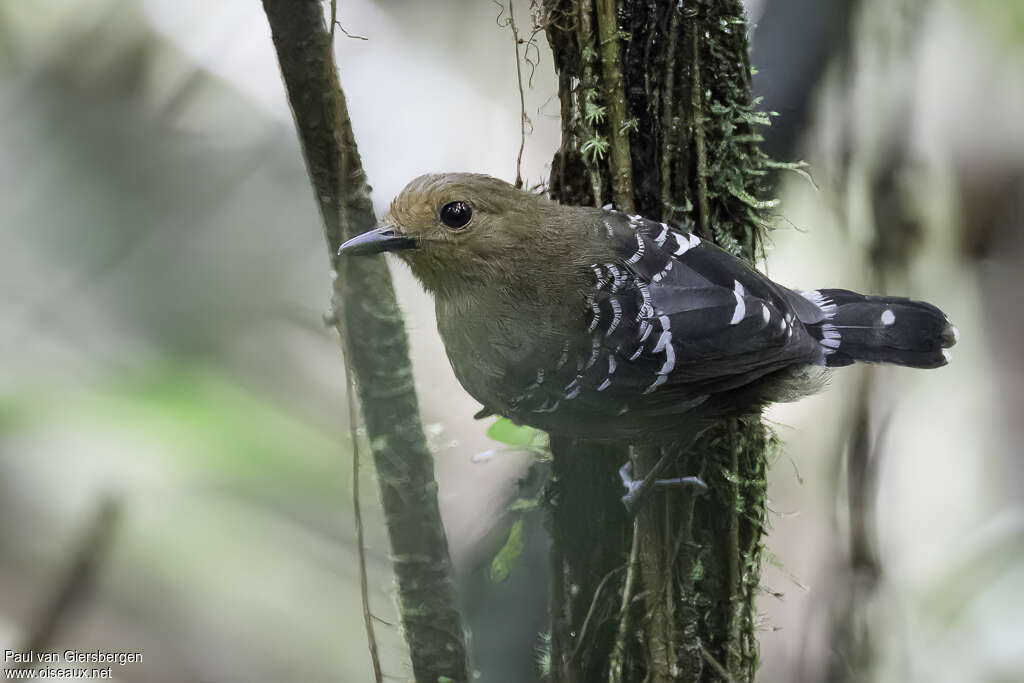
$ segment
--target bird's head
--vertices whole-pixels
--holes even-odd
[[[566,251],[558,214],[563,208],[536,194],[524,191],[496,178],[480,174],[454,173],[423,175],[411,181],[393,201],[388,213],[377,228],[347,241],[339,248],[339,253],[358,255],[391,251],[404,260],[428,290],[442,294],[474,286],[519,287],[527,273],[523,271],[524,255],[536,259],[539,254]]]

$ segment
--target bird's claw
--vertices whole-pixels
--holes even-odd
[[[639,501],[649,488],[657,486],[663,487],[692,486],[702,493],[708,489],[707,484],[700,478],[696,476],[679,477],[656,479],[651,476],[658,474],[654,470],[641,480],[633,479],[631,475],[632,467],[631,461],[627,461],[618,471],[621,481],[627,492],[621,499],[628,510],[634,511]]]

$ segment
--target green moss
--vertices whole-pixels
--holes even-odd
[[[585,157],[592,163],[594,163],[605,158],[610,146],[609,140],[596,134],[593,137],[585,141],[581,147],[581,151]]]

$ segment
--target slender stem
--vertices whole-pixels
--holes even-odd
[[[673,559],[668,555],[672,545],[664,543],[665,528],[660,522],[660,511],[671,494],[655,495],[649,494],[646,500],[641,502],[637,514],[640,543],[639,563],[644,589],[647,630],[646,648],[649,662],[648,679],[652,683],[667,683],[671,680],[674,656],[673,637],[674,627],[665,597],[670,593],[668,587],[675,580]],[[677,454],[674,450],[635,446],[633,450],[638,469],[649,469],[648,476],[662,463],[675,461]]]
[[[619,210],[628,214],[635,213],[629,132],[626,122],[630,120],[625,94],[616,4],[616,0],[596,0],[596,14],[603,79],[607,94],[610,147],[609,155],[613,201]]]
[[[601,84],[593,66],[597,58],[597,51],[593,29],[594,18],[593,13],[593,0],[571,0],[576,11],[577,39],[580,49],[579,85],[576,90],[577,114],[582,141],[598,138],[596,128],[590,124],[587,109],[587,103],[597,99]],[[595,155],[584,153],[584,160],[589,163],[588,168],[596,205],[601,205],[606,183]]]
[[[705,133],[704,126],[703,99],[700,56],[700,42],[697,30],[697,20],[690,20],[692,51],[691,71],[692,75],[691,104],[694,132],[694,145],[697,161],[697,194],[700,231],[704,235],[709,237],[709,206],[707,177],[708,171]]]
[[[608,679],[609,683],[622,683],[622,679],[624,664],[625,643],[629,625],[629,617],[638,563],[640,540],[639,521],[634,519],[631,548],[627,566],[627,570],[619,612],[618,625],[614,646],[610,658],[609,672]]]
[[[707,649],[701,646],[701,657],[715,672],[721,679],[727,683],[734,683],[734,679],[731,675],[711,654]]]
[[[383,677],[372,614],[369,603],[367,561],[360,498],[360,481],[359,474],[360,450],[357,432],[357,419],[354,396],[356,387],[349,362],[346,357],[345,369],[348,382],[346,398],[352,449],[352,490],[354,521],[357,539],[357,550],[359,565],[360,591],[365,628],[375,683],[383,683]]]
[[[610,571],[605,575],[595,590],[594,595],[585,617],[581,628],[577,638],[577,643],[573,651],[570,656],[570,660],[575,659],[583,645],[585,636],[595,609],[598,604],[602,592],[607,582],[622,568],[618,568]]]
[[[672,163],[679,151],[673,148],[678,142],[677,130],[679,113],[674,99],[677,60],[676,49],[678,39],[680,10],[674,7],[669,10],[671,16],[668,34],[668,44],[666,55],[665,79],[661,89],[662,97],[662,116],[661,127],[662,143],[660,152],[662,192],[661,202],[664,220],[672,222],[675,218],[675,202],[673,201],[679,190],[673,182]]]
[[[514,184],[516,188],[521,188],[523,184],[521,173],[522,159],[525,145],[526,131],[528,119],[526,111],[524,89],[521,68],[521,63],[519,50],[520,38],[514,17],[514,0],[509,0],[508,8],[509,12],[509,24],[514,40],[515,57],[517,80],[520,103],[521,129],[520,144],[516,164],[516,178]]]
[[[732,478],[731,504],[729,506],[729,555],[728,559],[729,585],[729,636],[726,648],[726,667],[728,671],[739,671],[742,655],[742,589],[740,582],[742,559],[740,549],[739,515],[744,508],[741,488],[739,460],[740,445],[737,432],[737,421],[731,418],[728,422],[728,446],[730,453],[729,467]]]

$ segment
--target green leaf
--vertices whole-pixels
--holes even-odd
[[[488,428],[487,435],[492,440],[512,446],[527,447],[533,448],[543,445],[545,437],[543,432],[528,426],[520,426],[516,425],[506,418],[500,418]]]
[[[497,583],[505,581],[511,573],[511,567],[523,551],[523,526],[522,519],[518,519],[512,526],[505,544],[493,559],[490,572],[490,577],[493,582]]]
[[[534,498],[529,499],[519,498],[511,504],[508,509],[511,511],[524,511],[536,509],[540,504],[538,499]]]

